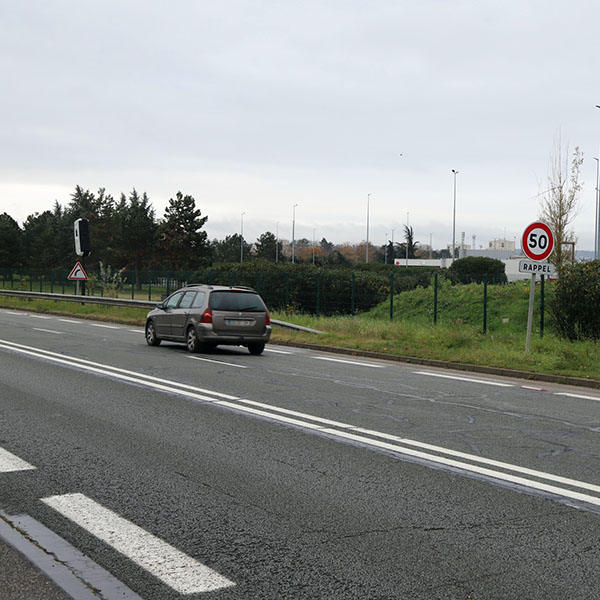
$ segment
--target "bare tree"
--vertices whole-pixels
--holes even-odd
[[[573,231],[568,228],[579,211],[579,196],[583,185],[579,181],[580,169],[583,162],[583,154],[578,146],[574,149],[569,169],[569,151],[568,147],[563,151],[560,135],[556,141],[554,151],[550,158],[546,187],[539,195],[540,201],[539,216],[553,231],[555,239],[554,249],[550,259],[559,272],[571,253],[563,247],[565,243],[574,243],[576,239]]]

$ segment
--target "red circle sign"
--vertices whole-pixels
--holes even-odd
[[[533,222],[525,230],[522,237],[522,248],[527,257],[534,261],[543,261],[549,257],[552,252],[554,245],[554,236],[552,231],[549,226],[542,222]]]

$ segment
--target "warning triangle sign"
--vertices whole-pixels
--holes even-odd
[[[83,267],[80,262],[77,262],[68,276],[67,280],[87,281],[88,277]]]

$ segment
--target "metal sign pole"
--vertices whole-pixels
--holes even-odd
[[[526,355],[529,353],[531,336],[532,324],[533,317],[534,297],[536,276],[534,272],[531,277],[530,293],[528,315],[527,329],[526,342],[526,347],[525,351]]]

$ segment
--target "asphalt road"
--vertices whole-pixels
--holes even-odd
[[[174,343],[147,348],[141,329],[3,310],[0,316],[0,518],[67,571],[55,579],[66,588],[70,572],[93,597],[122,598],[282,599],[287,598],[428,599],[599,598],[600,477],[599,473],[600,393],[563,386],[530,386],[525,382],[272,346],[260,357],[250,356],[245,349],[224,349],[193,356]],[[15,597],[34,598],[14,590],[14,580],[0,580]],[[10,553],[10,545],[0,543],[0,552]],[[71,586],[69,596],[85,598]]]

